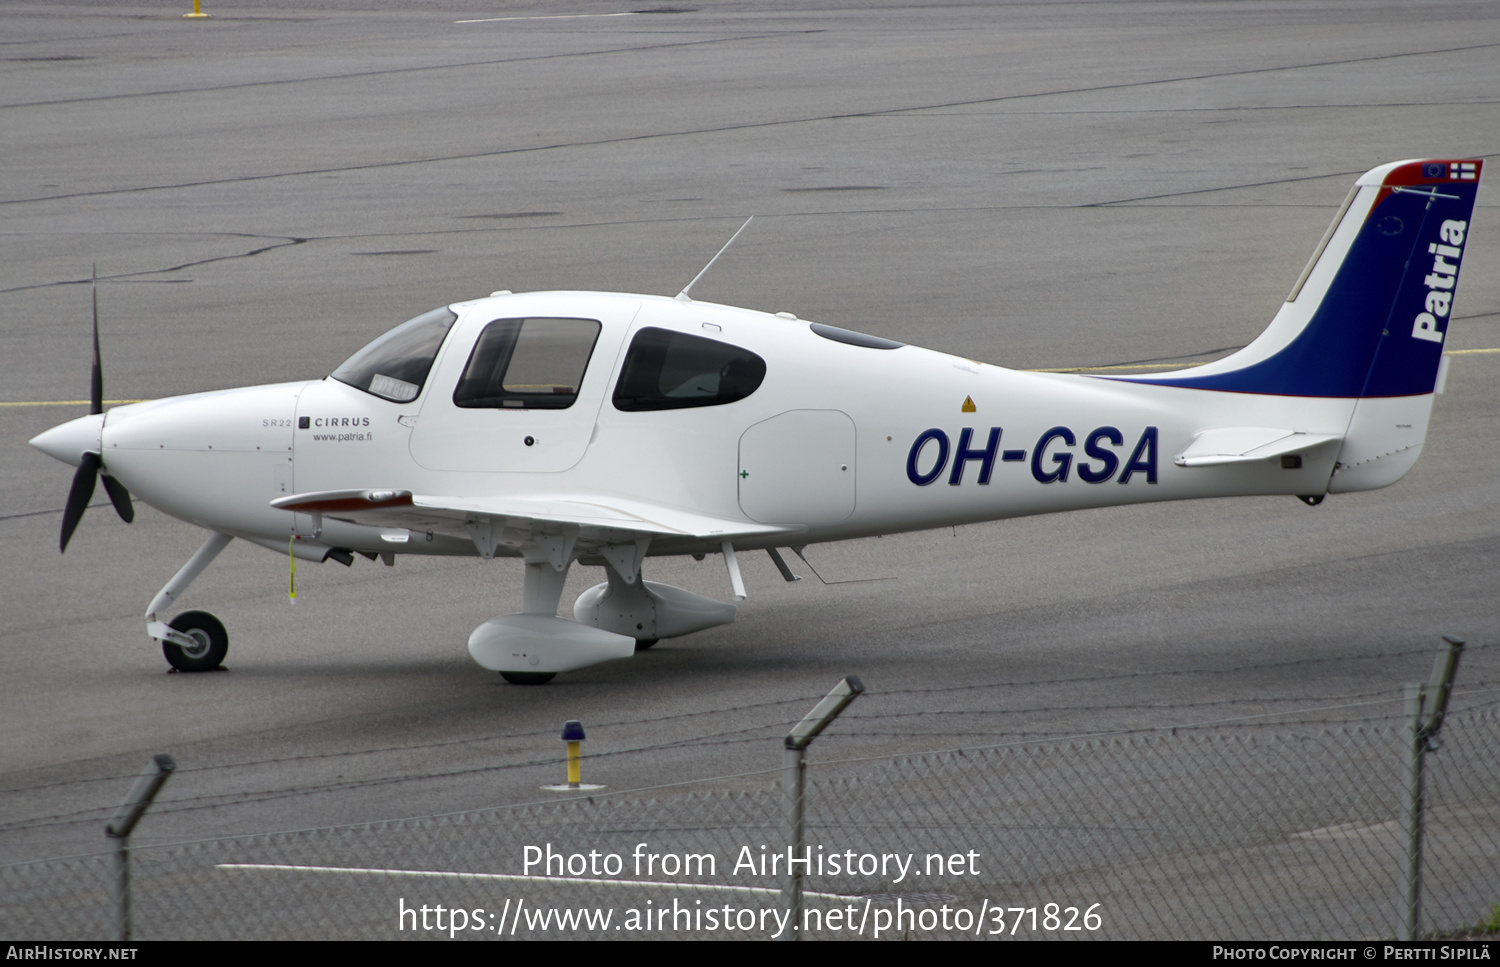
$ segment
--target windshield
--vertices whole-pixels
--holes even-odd
[[[457,317],[448,307],[440,307],[418,316],[389,331],[363,348],[331,374],[333,378],[361,390],[391,401],[408,403],[419,395],[443,340]]]

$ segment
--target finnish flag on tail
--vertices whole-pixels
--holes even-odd
[[[1477,180],[1478,174],[1476,163],[1471,161],[1463,162],[1428,162],[1424,164],[1422,173],[1424,178],[1432,180],[1438,179],[1457,180]]]

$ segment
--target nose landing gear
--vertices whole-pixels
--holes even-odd
[[[228,638],[223,624],[213,615],[202,611],[187,611],[164,623],[157,616],[160,611],[165,610],[232,540],[229,535],[213,532],[201,547],[154,598],[145,615],[148,633],[152,638],[161,641],[164,655],[173,668],[185,672],[210,671],[220,666],[227,652]]]

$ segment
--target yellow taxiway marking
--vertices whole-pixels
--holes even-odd
[[[1207,363],[1143,363],[1093,366],[1045,368],[1021,370],[1025,372],[1054,373],[1070,373],[1127,370],[1160,369],[1185,369],[1205,365]],[[62,400],[58,401],[0,401],[0,407],[75,406],[88,406],[89,400]],[[1456,350],[1449,350],[1444,355],[1453,356],[1500,353],[1500,347]],[[103,400],[104,405],[122,405],[151,401],[146,399]]]

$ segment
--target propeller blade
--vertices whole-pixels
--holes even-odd
[[[98,454],[85,451],[76,472],[65,507],[60,540],[60,551],[64,552],[93,494],[101,461]]]
[[[134,516],[133,505],[127,488],[106,472],[101,476],[104,486],[113,505],[121,519],[128,523],[133,522]]]
[[[97,298],[97,287],[95,283],[92,291],[93,301],[93,356],[91,376],[91,396],[89,413],[94,416],[103,412],[103,399],[102,370],[100,356]]]

